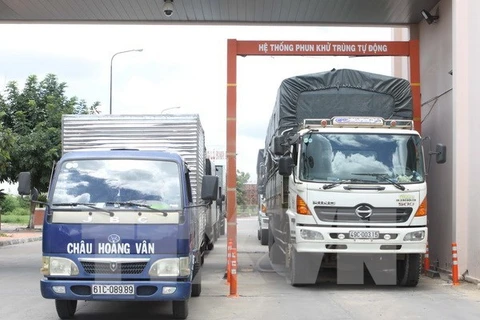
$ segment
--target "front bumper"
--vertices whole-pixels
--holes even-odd
[[[426,251],[426,247],[428,236],[428,232],[427,227],[399,228],[377,228],[373,227],[367,228],[358,228],[338,227],[334,228],[328,227],[306,226],[295,226],[296,231],[295,248],[299,252],[336,253],[395,253],[400,254],[415,253],[424,254]],[[350,231],[379,231],[381,237],[377,239],[350,239],[348,235]],[[306,240],[301,237],[301,229],[305,229],[320,232],[324,239],[322,240]],[[406,234],[417,231],[424,231],[425,233],[423,240],[415,241],[403,241]],[[344,239],[337,238],[339,234],[345,235]],[[388,240],[383,237],[387,234],[391,236]]]
[[[129,301],[133,300],[140,301],[181,301],[189,299],[191,292],[191,282],[157,281],[105,281],[83,280],[50,280],[45,278],[40,281],[41,294],[45,298],[50,299],[73,300],[93,300],[116,301]],[[133,285],[135,289],[133,294],[92,294],[92,285],[102,285],[100,284],[111,285]],[[164,287],[176,287],[175,293],[167,294],[161,293]],[[53,288],[55,286],[61,286],[65,287],[65,293],[56,293]]]

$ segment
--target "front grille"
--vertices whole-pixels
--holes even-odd
[[[344,222],[363,223],[367,222],[384,223],[400,223],[408,221],[413,210],[411,207],[393,208],[389,207],[385,208],[377,207],[372,207],[372,214],[367,218],[363,219],[356,215],[355,211],[356,207],[326,207],[316,206],[314,208],[316,216],[322,221],[327,222]]]
[[[125,274],[129,275],[136,274],[141,274],[145,268],[148,262],[123,262],[119,263],[113,262],[100,262],[82,261],[81,263],[86,273],[91,274]]]

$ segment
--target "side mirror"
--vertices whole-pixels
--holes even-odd
[[[275,155],[280,156],[284,155],[288,150],[288,149],[285,144],[285,140],[283,136],[275,136],[273,139],[273,150],[272,150]]]
[[[278,166],[279,170],[279,174],[283,176],[290,176],[292,173],[292,168],[294,167],[294,163],[292,157],[288,156],[284,156],[279,159]]]
[[[217,176],[207,175],[203,176],[202,183],[201,198],[204,200],[209,201],[213,201],[217,199],[218,189],[218,182],[219,180]]]
[[[216,202],[217,205],[219,206],[223,205],[222,204],[225,200],[225,196],[223,193],[221,196],[217,197]]]
[[[31,176],[30,172],[21,172],[18,177],[18,191],[19,195],[30,195],[31,191]]]
[[[446,162],[446,146],[442,144],[437,144],[436,147],[436,153],[435,151],[436,157],[436,161],[438,164],[442,164]]]

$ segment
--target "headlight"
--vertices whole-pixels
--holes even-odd
[[[179,258],[172,258],[160,259],[153,263],[149,271],[149,275],[155,277],[167,277],[186,276],[190,275],[190,261],[189,257],[183,257]]]
[[[416,232],[411,232],[405,235],[404,239],[402,240],[407,241],[422,241],[425,237],[425,231],[414,231]]]
[[[302,239],[309,240],[324,240],[324,238],[322,234],[320,232],[306,229],[300,229],[300,235]]]
[[[45,276],[73,276],[79,274],[79,270],[76,264],[71,260],[66,258],[56,257],[51,257],[46,256],[42,257],[43,263],[41,271]]]

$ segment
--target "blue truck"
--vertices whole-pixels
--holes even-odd
[[[105,115],[72,116],[63,117],[62,140],[63,155],[55,166],[50,183],[43,227],[43,264],[41,270],[44,276],[40,283],[42,297],[54,300],[58,315],[62,320],[74,317],[78,300],[137,301],[172,301],[174,319],[187,319],[189,299],[201,294],[201,272],[205,251],[213,247],[206,234],[208,217],[217,206],[218,188],[218,176],[205,174],[209,166],[205,155],[204,136],[198,115],[120,116]],[[31,194],[30,174],[25,172],[19,175],[19,194]]]

